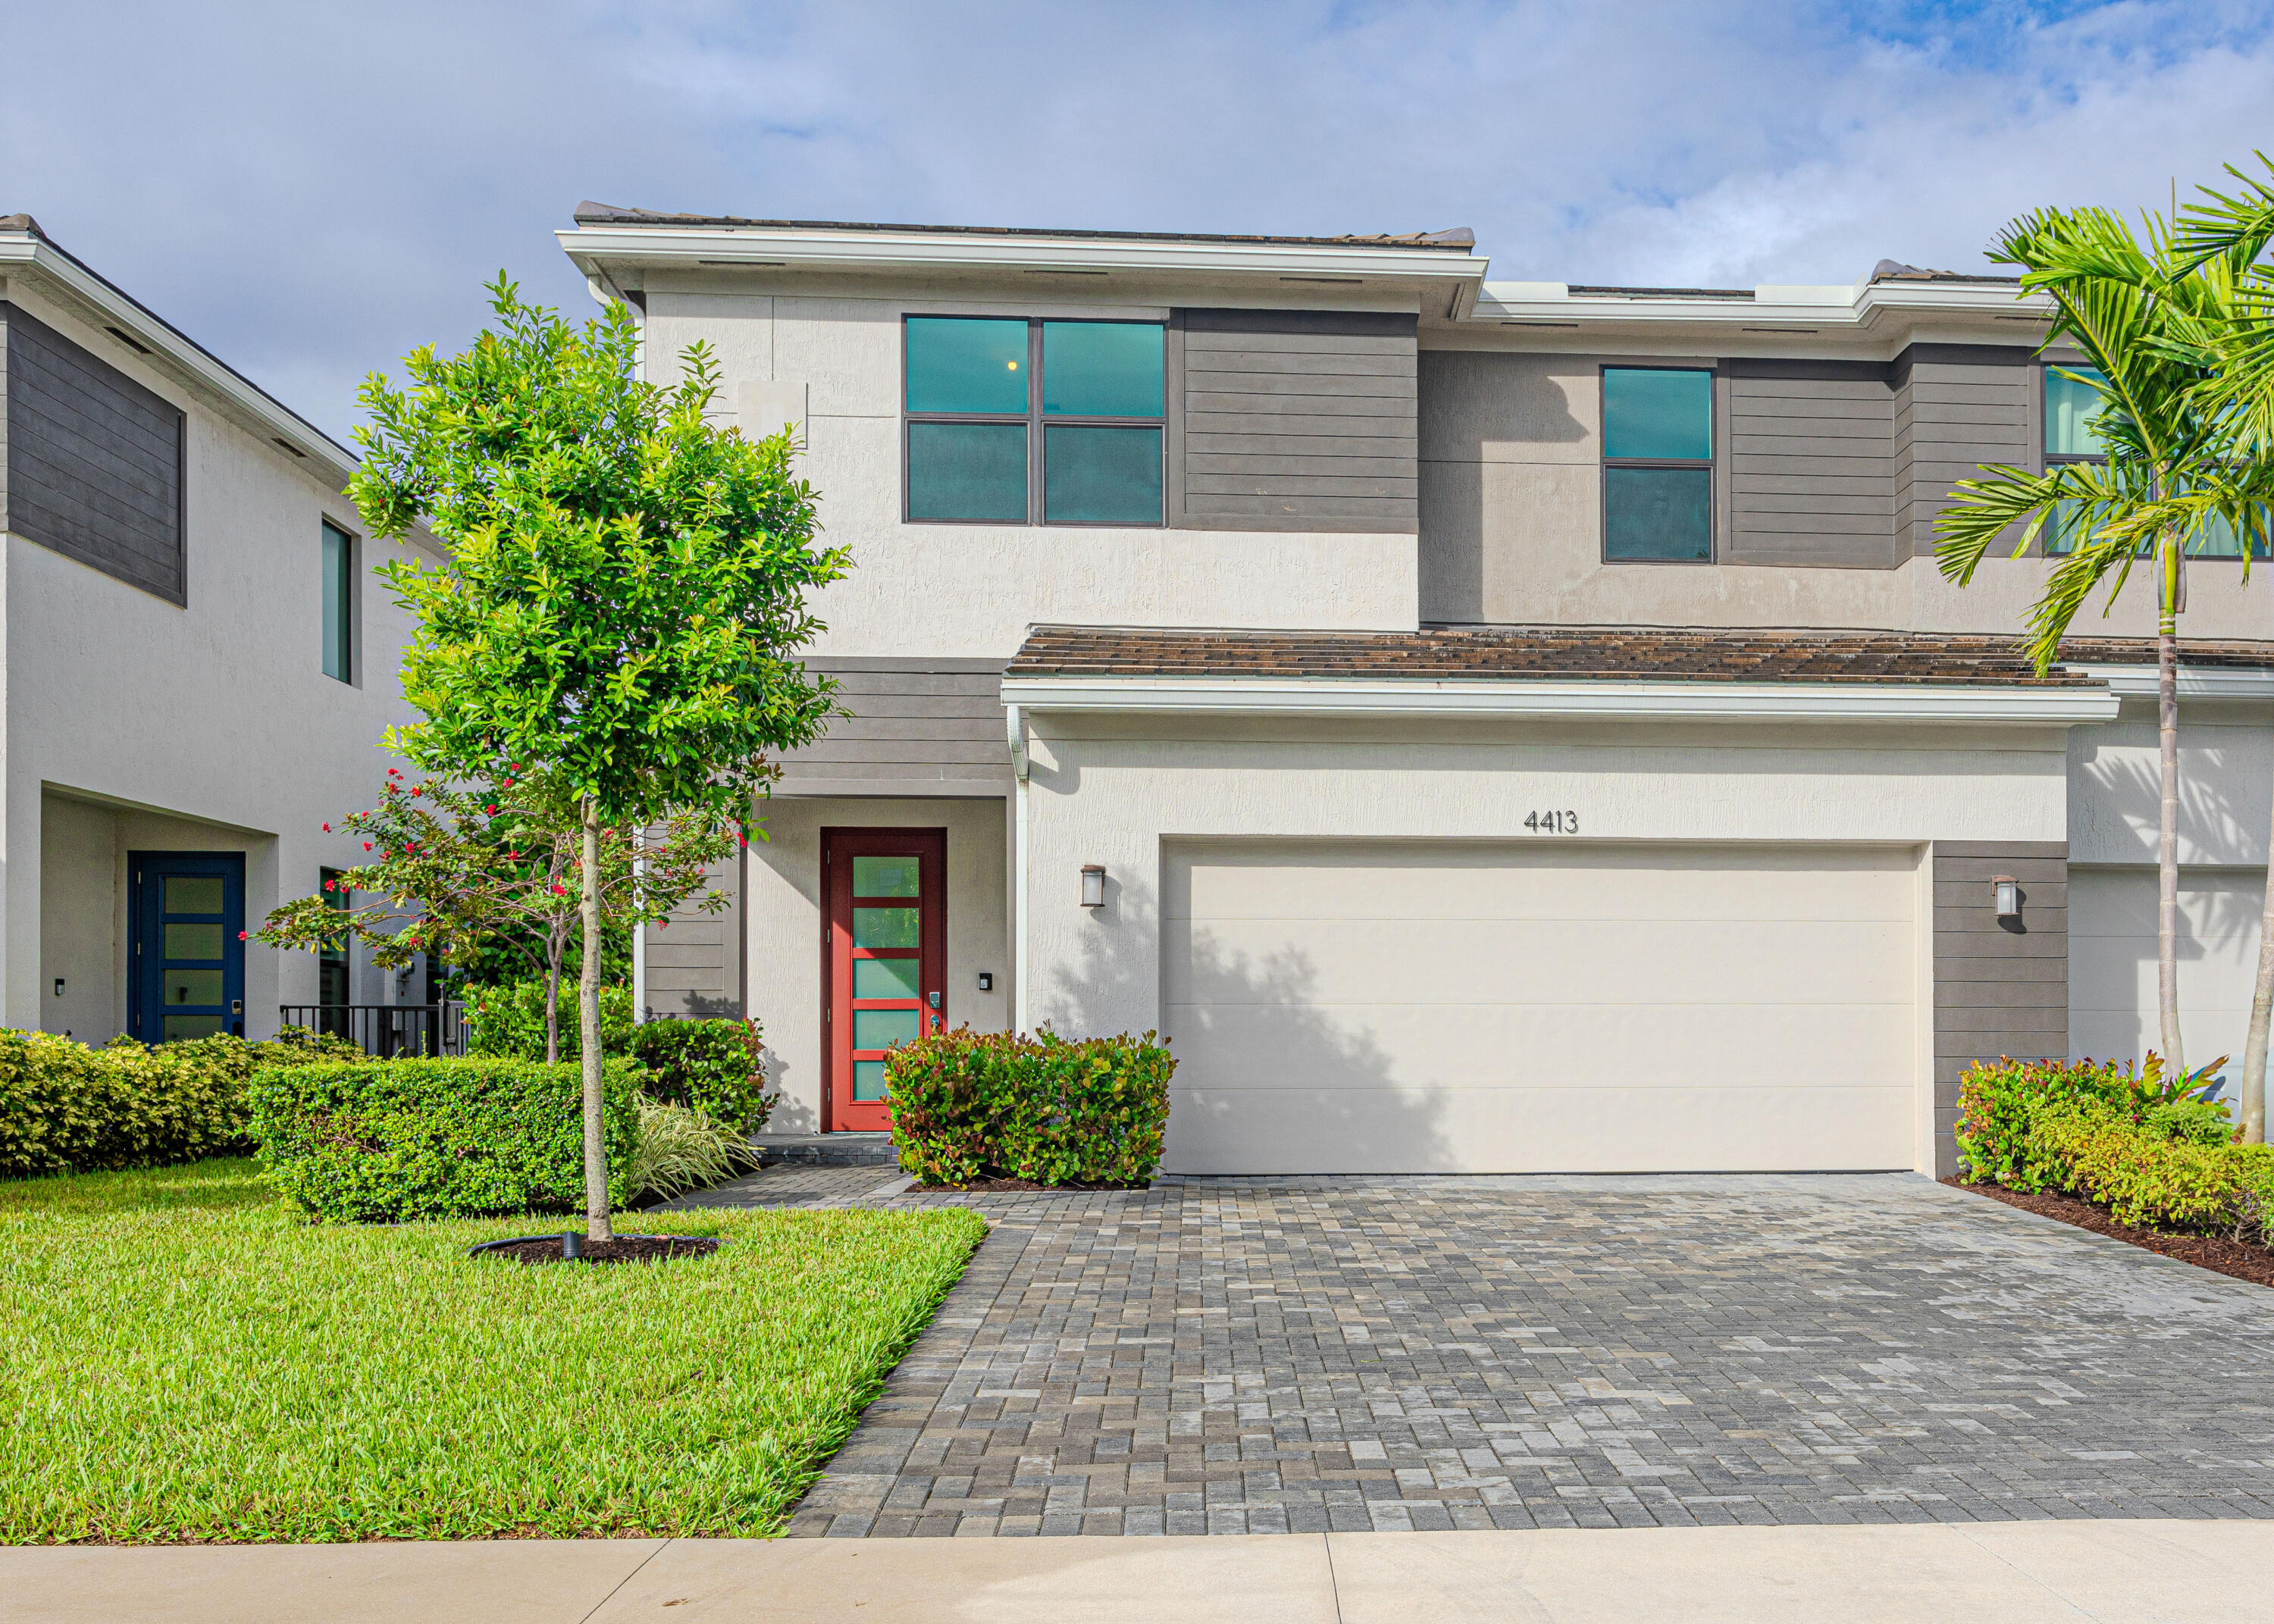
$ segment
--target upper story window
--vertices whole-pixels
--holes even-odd
[[[2106,404],[2105,373],[2089,365],[2054,364],[2044,367],[2044,462],[2048,470],[2063,464],[2104,462],[2108,459],[2105,442],[2095,421]],[[2079,518],[2075,501],[2056,502],[2040,534],[2044,553],[2053,557],[2067,554],[2074,547]],[[2243,546],[2232,523],[2216,516],[2205,527],[2190,553],[2198,557],[2241,558]],[[2254,541],[2254,558],[2270,557],[2268,541],[2263,535]]]
[[[321,657],[324,673],[343,683],[352,681],[354,578],[352,570],[353,540],[346,532],[327,520],[321,525]]]
[[[1163,328],[1161,323],[910,316],[905,322],[905,517],[917,521],[1009,523],[1158,525],[1163,523],[1165,383]]]
[[[1604,557],[1612,561],[1710,561],[1713,556],[1713,372],[1703,369],[1605,367],[1602,372]]]

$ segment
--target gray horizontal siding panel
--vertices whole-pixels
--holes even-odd
[[[1306,378],[1411,378],[1413,374],[1412,357],[1389,355],[1354,355],[1333,353],[1221,350],[1187,358],[1188,372],[1211,380],[1239,379],[1269,376],[1292,376]],[[1211,383],[1213,388],[1238,388],[1238,384]]]
[[[1287,497],[1356,498],[1370,497],[1418,500],[1418,478],[1379,477],[1338,477],[1330,476],[1195,474],[1187,477],[1186,488],[1190,497],[1231,494]]]
[[[1216,452],[1194,447],[1188,451],[1187,469],[1193,476],[1215,475],[1253,477],[1323,477],[1413,480],[1418,477],[1418,463],[1412,455],[1397,456],[1318,454],[1306,447],[1301,455],[1291,454],[1283,447],[1279,452]]]
[[[1888,569],[1894,566],[1894,391],[1884,365],[1795,359],[1734,361],[1727,365],[1727,541],[1722,553],[1728,562]]]
[[[1194,411],[1186,415],[1187,439],[1194,442],[1209,438],[1274,440],[1288,436],[1390,441],[1402,444],[1408,440],[1403,417],[1382,415],[1370,408],[1344,414],[1299,412],[1294,413]]]
[[[789,796],[837,793],[828,785],[861,784],[862,794],[1005,793],[1012,776],[999,690],[999,665],[984,661],[868,657],[856,660],[808,659],[808,672],[836,680],[839,701],[852,715],[834,719],[822,740],[781,758],[783,775],[774,793]]]
[[[1196,493],[1190,499],[1189,510],[1194,516],[1237,519],[1251,515],[1269,515],[1294,520],[1367,519],[1406,521],[1397,524],[1383,524],[1379,528],[1411,531],[1417,505],[1414,499],[1367,499],[1315,495],[1299,498],[1218,493]],[[1202,523],[1193,527],[1207,529],[1239,529],[1240,525]],[[1301,530],[1307,526],[1298,522],[1271,526],[1279,530]],[[1374,525],[1347,527],[1369,530]]]
[[[12,304],[0,302],[0,324],[4,324],[6,524],[16,534],[170,602],[185,603],[186,572],[183,523],[183,414],[163,398]]]
[[[1397,357],[1413,354],[1413,345],[1406,338],[1395,335],[1243,333],[1198,331],[1187,327],[1186,343],[1189,365],[1209,365],[1206,357],[1223,353],[1250,354],[1349,355]]]
[[[1919,557],[1933,553],[1936,516],[1947,506],[1957,481],[1976,477],[1987,463],[2035,467],[2038,368],[2029,350],[2015,346],[1914,345],[1895,361],[1897,463],[1901,470],[1895,513],[1899,550]]]
[[[1418,511],[1416,317],[1384,312],[1180,310],[1171,317],[1178,417],[1170,439],[1171,524],[1184,528],[1411,531]]]
[[[1933,855],[1931,1043],[1937,1121],[1936,1173],[1946,1177],[1958,1171],[1952,1130],[1959,1081],[1969,1065],[2008,1055],[2022,1058],[2066,1056],[2068,1042],[2066,846],[2050,842],[2000,843],[1939,843]],[[2026,900],[2019,921],[1998,920],[1989,879],[2000,873],[2022,879]]]
[[[1412,339],[1418,332],[1418,318],[1411,313],[1318,310],[1278,310],[1194,307],[1177,312],[1178,324],[1188,338],[1219,334],[1312,334],[1334,336],[1370,335]]]
[[[1411,375],[1245,372],[1207,371],[1187,372],[1186,403],[1209,410],[1318,411],[1329,409],[1314,405],[1288,406],[1276,397],[1329,399],[1354,396],[1370,401],[1412,401],[1417,389]],[[1389,411],[1394,408],[1369,406],[1368,410]],[[1218,404],[1219,396],[1230,399],[1232,404]]]
[[[1203,430],[1187,425],[1186,450],[1190,455],[1287,455],[1291,444],[1305,457],[1396,458],[1412,462],[1411,437],[1360,435],[1316,432],[1299,428],[1291,432],[1233,433]],[[1329,424],[1342,420],[1318,419]]]

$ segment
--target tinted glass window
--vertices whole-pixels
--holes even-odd
[[[1606,470],[1606,557],[1615,560],[1670,561],[1706,561],[1712,557],[1712,477],[1710,470],[1615,467]]]
[[[1028,324],[1022,320],[945,318],[911,318],[907,323],[907,410],[929,413],[1021,414],[1028,411]]]
[[[1707,460],[1713,456],[1712,374],[1705,371],[1614,368],[1602,373],[1604,455],[1611,459]]]
[[[1008,424],[911,423],[908,426],[907,510],[911,518],[973,522],[1023,523],[1027,516],[1027,425],[1022,422]]]
[[[1045,431],[1045,522],[1053,523],[1157,524],[1162,519],[1162,430],[1155,428],[1050,425]]]
[[[1161,417],[1163,410],[1163,327],[1145,323],[1044,322],[1043,327],[1043,409],[1045,416]]]
[[[325,674],[343,681],[350,681],[352,578],[351,574],[351,538],[327,521],[321,530],[322,609],[322,665]]]
[[[2094,368],[2081,365],[2057,369],[2049,367],[2045,372],[2045,453],[2051,456],[2101,456],[2106,451],[2090,420],[2101,411],[2105,399],[2095,385],[2105,381],[2104,375]]]

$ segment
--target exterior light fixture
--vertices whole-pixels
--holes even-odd
[[[1081,869],[1081,906],[1086,908],[1100,908],[1103,906],[1106,875],[1106,869],[1103,865],[1092,863],[1084,865]]]
[[[61,997],[65,995],[65,979],[62,977],[56,977],[53,984],[54,996]]]
[[[1992,880],[1995,914],[2000,919],[2017,919],[2021,914],[2021,895],[2017,880],[2012,876],[1997,876]]]

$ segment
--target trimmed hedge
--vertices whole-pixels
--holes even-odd
[[[471,989],[465,999],[464,1011],[471,1030],[470,1049],[473,1054],[544,1061],[546,1042],[545,983],[538,980]],[[621,985],[603,985],[599,989],[602,1050],[606,1056],[628,1053],[635,1026],[630,988]],[[563,1062],[582,1055],[576,983],[564,980],[559,989],[558,1057]]]
[[[252,1078],[250,1132],[278,1190],[311,1214],[331,1221],[369,1222],[583,1210],[582,1085],[578,1067],[492,1056],[411,1059],[264,1068]],[[638,1136],[638,1088],[632,1065],[618,1060],[607,1064],[604,1083],[604,1142],[609,1165],[611,1206],[627,1205],[634,1194]]]
[[[0,1028],[0,1177],[171,1164],[246,1147],[247,1081],[259,1065],[290,1065],[360,1052],[343,1040],[290,1030],[277,1041],[253,1044],[227,1034],[150,1047],[124,1036],[101,1049],[49,1034]]]
[[[2153,1055],[2142,1067],[2002,1060],[1970,1067],[1962,1079],[1957,1139],[1969,1177],[2032,1194],[2052,1189],[2104,1204],[2119,1223],[2194,1233],[2225,1233],[2238,1239],[2274,1243],[2274,1146],[2234,1144],[2234,1127],[2223,1106],[2201,1097],[2212,1085],[2206,1078],[2223,1061],[2194,1074],[2166,1076]]]
[[[1068,1042],[1046,1031],[1035,1039],[961,1030],[919,1038],[890,1051],[885,1064],[895,1145],[902,1170],[926,1183],[960,1184],[982,1177],[1012,1177],[1048,1184],[1142,1184],[1158,1169],[1169,1108],[1167,1086],[1177,1063],[1152,1033]]]
[[[757,1021],[709,1019],[672,1019],[645,1022],[632,1029],[630,1050],[647,1070],[641,1085],[649,1097],[666,1103],[694,1107],[719,1122],[746,1134],[760,1131],[769,1117],[777,1097],[765,1094],[764,1049]]]

